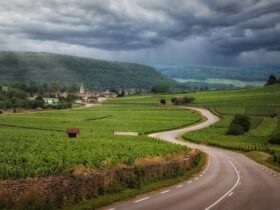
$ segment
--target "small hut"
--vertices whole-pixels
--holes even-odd
[[[78,137],[80,133],[80,129],[76,128],[67,128],[66,130],[66,134],[67,134],[69,138],[77,138]]]

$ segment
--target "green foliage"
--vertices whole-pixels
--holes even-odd
[[[276,144],[280,145],[280,132],[274,134],[269,138],[269,142],[272,144]]]
[[[251,123],[250,124],[250,119],[247,115],[241,114],[236,114],[230,125],[229,130],[227,132],[228,135],[243,135],[244,133],[249,131]]]
[[[278,117],[280,113],[280,84],[274,85],[251,89],[228,91],[215,91],[195,94],[196,100],[197,104],[205,105],[212,108],[217,112],[222,115],[223,118],[216,124],[208,128],[198,131],[187,133],[183,138],[199,143],[204,143],[229,149],[239,150],[244,152],[257,151],[262,151],[271,154],[277,161],[280,154],[280,146],[276,144],[269,144],[269,139],[276,130],[279,130],[279,120],[277,117],[271,118],[271,114],[275,113]],[[250,117],[251,129],[243,135],[236,136],[234,135],[226,135],[235,114],[245,114]],[[193,94],[187,94],[190,96],[195,95]]]
[[[117,89],[126,88],[142,88],[148,90],[155,84],[165,83],[174,86],[172,87],[179,85],[175,81],[161,74],[151,67],[143,65],[117,62],[112,62],[78,57],[55,54],[47,53],[17,52],[0,52],[0,82],[5,83],[25,82],[34,81],[42,83],[47,83],[53,81],[50,87],[54,91],[62,87],[58,82],[69,85],[75,84],[83,82],[88,89],[108,89],[113,88]]]
[[[162,84],[158,84],[152,87],[151,92],[156,93],[166,93],[170,91],[170,85],[165,83],[160,83]]]
[[[269,141],[269,143],[273,144],[280,145],[280,120],[279,120],[277,125],[275,129],[271,134],[268,141]],[[280,158],[279,160],[280,163]],[[280,157],[280,153],[279,156]]]
[[[278,83],[277,79],[275,75],[270,75],[270,76],[266,84],[265,83],[266,86],[271,85]]]
[[[244,128],[240,125],[232,123],[230,126],[228,132],[227,130],[227,135],[236,135],[234,136],[243,135],[245,133]]]
[[[171,100],[171,102],[175,105],[186,105],[190,103],[193,103],[195,100],[195,98],[191,96],[192,97],[185,96],[183,97],[173,97]]]
[[[166,99],[161,99],[160,101],[161,105],[164,105],[165,107],[166,103]]]
[[[186,151],[185,147],[179,145],[171,144],[144,136],[115,136],[112,134],[114,130],[121,131],[134,131],[142,134],[161,130],[165,130],[191,124],[199,120],[199,116],[188,111],[175,107],[163,107],[158,104],[159,99],[156,96],[151,102],[144,97],[129,97],[112,99],[104,105],[90,108],[42,112],[26,114],[2,115],[0,121],[0,130],[1,134],[0,143],[0,178],[19,178],[33,176],[42,176],[58,174],[81,165],[90,168],[102,169],[120,164],[125,164],[130,165],[139,159],[158,156],[163,157],[170,153]],[[74,127],[80,128],[81,134],[79,138],[75,139],[69,139],[65,134],[65,128]]]

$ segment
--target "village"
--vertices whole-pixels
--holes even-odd
[[[73,94],[66,91],[64,92],[58,91],[48,94],[52,96],[53,97],[43,97],[43,99],[45,103],[50,105],[59,103],[61,99],[69,98],[70,95],[74,98],[73,103],[79,104],[82,105],[100,103],[107,101],[107,99],[112,98],[121,97],[129,95],[132,95],[136,93],[136,89],[126,89],[128,90],[121,89],[117,91],[115,90],[95,91],[91,91],[87,90],[83,84],[82,82],[79,90],[80,91]],[[29,97],[30,100],[34,100],[37,96],[37,95],[32,96],[34,97]]]
[[[0,86],[0,114],[14,112],[27,112],[36,110],[49,109],[66,109],[75,107],[80,106],[84,106],[92,104],[99,104],[105,102],[110,98],[123,97],[128,95],[132,95],[140,93],[145,93],[146,90],[133,88],[129,89],[119,89],[91,90],[82,83],[78,86],[74,90],[70,88],[65,88],[58,84],[54,82],[50,85],[42,85],[38,83],[31,83],[25,84],[21,83],[15,84],[11,86]]]

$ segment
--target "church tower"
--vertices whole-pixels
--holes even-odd
[[[85,90],[83,84],[84,83],[81,83],[80,89],[80,93],[82,96],[85,92]]]

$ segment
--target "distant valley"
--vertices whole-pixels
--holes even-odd
[[[268,78],[270,74],[280,75],[280,65],[272,65],[252,67],[221,67],[199,66],[191,66],[169,65],[153,65],[157,70],[166,75],[182,83],[186,83],[191,86],[207,86],[211,88],[240,88],[247,87],[260,86],[264,85]]]

